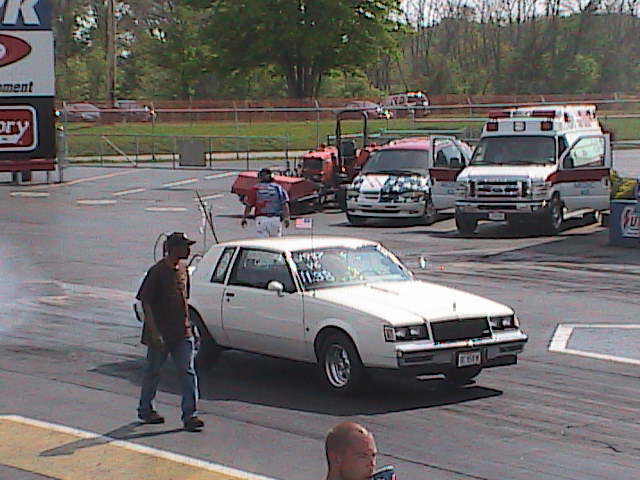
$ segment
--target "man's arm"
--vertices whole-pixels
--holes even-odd
[[[283,203],[282,208],[283,221],[284,221],[285,228],[288,228],[290,224],[290,213],[289,202],[287,201]]]
[[[158,349],[164,349],[164,341],[158,329],[153,315],[152,310],[147,304],[143,302],[142,305],[144,313],[144,322],[147,329],[148,327],[151,342],[152,346]]]
[[[250,214],[252,207],[251,205],[246,205],[244,210],[241,222],[241,226],[244,227],[246,226],[247,222],[247,216]]]

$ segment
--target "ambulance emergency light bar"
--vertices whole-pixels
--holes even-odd
[[[560,118],[565,122],[569,122],[571,116],[580,117],[585,117],[589,119],[596,119],[595,106],[582,106],[568,106],[555,109],[537,110],[531,107],[524,107],[490,111],[487,116],[490,120],[486,125],[486,131],[498,131],[498,119],[515,118],[544,118],[549,119],[540,122],[540,131],[549,131],[553,130],[553,119]],[[524,131],[524,128],[517,130]]]

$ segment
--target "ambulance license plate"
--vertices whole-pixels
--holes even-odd
[[[481,351],[472,351],[470,352],[459,352],[457,360],[457,367],[463,367],[477,365],[481,364]]]
[[[501,212],[490,212],[489,215],[489,220],[500,221],[506,220],[505,219],[505,213]]]

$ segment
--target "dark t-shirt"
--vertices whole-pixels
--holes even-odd
[[[163,259],[149,269],[140,287],[136,298],[150,307],[158,329],[163,338],[166,346],[170,349],[182,339],[192,336],[188,318],[186,295],[186,274],[175,269]],[[143,324],[142,344],[149,345],[147,328]]]

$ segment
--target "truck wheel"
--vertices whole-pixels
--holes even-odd
[[[430,225],[436,221],[437,215],[432,199],[428,197],[425,203],[425,210],[424,214],[421,219],[425,225]]]
[[[460,369],[449,372],[445,376],[446,381],[450,387],[457,388],[470,384],[474,378],[478,376],[481,370],[481,367],[465,367]]]
[[[466,215],[457,213],[455,215],[455,221],[457,229],[463,234],[466,235],[473,234],[477,227],[477,219],[471,216]]]
[[[336,332],[329,335],[322,343],[320,347],[319,358],[319,368],[324,383],[331,391],[342,394],[350,394],[358,391],[363,387],[366,376],[364,367],[357,351],[351,340],[341,332]]]
[[[563,219],[563,208],[562,203],[556,195],[551,201],[543,221],[544,230],[548,233],[552,235],[556,235],[560,232]]]
[[[355,226],[359,226],[364,224],[366,220],[366,218],[358,216],[353,216],[347,213],[347,219],[350,224]]]
[[[217,343],[204,324],[203,320],[196,311],[190,308],[189,311],[189,320],[196,330],[197,337],[199,337],[199,343],[195,359],[196,368],[201,369],[207,369],[213,367],[219,359],[222,349]]]

